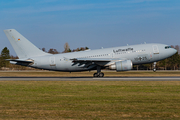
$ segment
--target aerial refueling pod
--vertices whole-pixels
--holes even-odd
[[[133,65],[131,60],[124,60],[126,61],[121,61],[115,62],[115,64],[109,66],[109,69],[119,71],[126,71],[131,70]]]

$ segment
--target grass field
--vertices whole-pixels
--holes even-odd
[[[101,120],[107,119],[111,120],[122,119],[137,119],[135,120],[144,119],[168,119],[180,119],[180,81],[0,81],[0,119],[67,119],[71,120],[78,119],[97,119]],[[73,73],[61,72],[37,71],[1,71],[0,74],[1,77],[92,77],[92,74],[96,71],[88,72],[77,72]],[[149,71],[137,71],[119,72],[103,71],[106,77],[113,77],[111,76],[119,77],[123,76],[124,77],[134,76],[139,77],[150,76],[154,77],[161,76],[180,76],[180,71],[159,71],[155,72]]]
[[[86,72],[71,72],[73,73],[65,72],[61,72],[45,71],[0,71],[0,77],[92,77],[93,75],[96,71]],[[159,71],[155,72],[151,71],[127,71],[123,72],[107,71],[103,71],[105,75],[105,77],[126,77],[133,76],[140,77],[149,76],[153,77],[162,76],[180,76],[180,71]]]
[[[124,119],[131,119],[135,120],[144,119],[154,119],[159,120],[180,119],[180,81],[0,81],[0,119],[66,119],[70,120],[75,119],[88,119],[101,120],[107,119],[111,120]]]

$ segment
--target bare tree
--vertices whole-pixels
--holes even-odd
[[[176,45],[175,48],[178,52],[180,55],[180,52],[179,45]]]
[[[45,48],[42,48],[42,51],[46,52]]]
[[[49,49],[48,53],[54,54],[58,54],[59,53],[56,49],[50,48],[52,49]]]
[[[69,44],[66,42],[64,46],[64,50],[63,53],[71,52]]]

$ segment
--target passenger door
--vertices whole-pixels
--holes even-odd
[[[50,57],[49,62],[50,60],[50,68],[52,69],[56,69],[55,57]]]
[[[155,54],[159,54],[159,50],[157,45],[153,45],[152,48],[153,46],[153,53]]]
[[[153,53],[152,57],[153,61],[155,61],[159,59],[159,50],[157,45],[153,45],[152,47],[153,49]]]

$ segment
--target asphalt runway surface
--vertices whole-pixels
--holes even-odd
[[[97,77],[99,78],[87,77],[0,77],[0,81],[180,81],[180,77],[105,77],[101,78]]]

